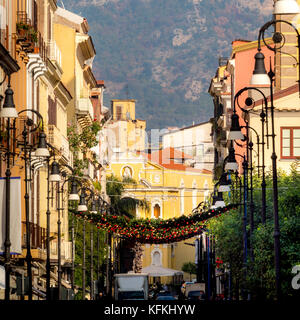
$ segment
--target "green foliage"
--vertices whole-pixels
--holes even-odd
[[[93,241],[94,245],[93,264],[93,280],[97,280],[98,255],[99,257],[100,274],[99,278],[103,278],[104,276],[102,272],[102,266],[105,259],[106,246],[105,241],[105,232],[96,228],[93,224],[86,223],[85,242],[86,249],[85,247],[86,278],[85,282],[87,291],[90,291],[91,268],[91,231],[93,227]],[[83,258],[83,219],[76,219],[75,226],[75,284],[79,289],[75,299],[82,299],[82,276],[83,272],[82,268]],[[69,217],[69,223],[71,226],[73,216],[70,212]],[[99,251],[97,251],[97,243],[98,231],[99,233]]]
[[[197,267],[195,263],[191,262],[187,262],[185,263],[184,263],[181,269],[182,271],[190,274],[190,282],[191,280],[191,275],[193,274],[197,274]]]
[[[100,123],[96,119],[91,125],[84,128],[81,133],[78,133],[77,126],[75,125],[69,125],[67,129],[67,135],[69,143],[70,151],[72,151],[74,156],[74,166],[75,174],[79,175],[83,175],[83,170],[87,168],[89,161],[86,157],[87,152],[98,144],[98,140],[97,139],[98,133],[102,128]],[[79,153],[82,153],[83,157],[81,160],[79,157]],[[95,159],[94,161],[95,165],[96,163]]]
[[[18,22],[16,25],[16,27],[18,31],[21,30],[29,30],[30,28],[31,27],[27,24],[23,22]]]
[[[272,176],[269,171],[266,178],[267,188],[267,217],[265,226],[261,221],[261,181],[256,174],[254,177],[254,201],[255,205],[254,216],[254,232],[250,236],[250,228],[248,228],[248,253],[247,276],[246,283],[243,284],[252,294],[252,298],[259,298],[262,296],[271,299],[275,299],[275,279],[274,256],[274,230]],[[281,261],[282,290],[285,297],[295,296],[297,292],[291,288],[291,281],[293,276],[291,273],[292,267],[300,263],[300,243],[299,239],[300,229],[300,176],[298,172],[299,163],[295,163],[292,167],[291,172],[289,175],[281,171],[278,174],[278,197],[280,232]],[[216,237],[216,254],[221,257],[225,264],[229,265],[232,272],[234,287],[236,282],[243,283],[243,233],[242,224],[243,210],[236,210],[228,214],[210,221],[209,228]],[[248,208],[248,219],[247,223],[249,227],[250,208]],[[253,253],[253,261],[251,258],[251,249]],[[236,194],[237,200],[240,194]]]
[[[113,175],[107,177],[106,192],[110,199],[110,204],[114,209],[116,213],[120,215],[124,215],[128,217],[134,217],[137,206],[144,208],[149,209],[148,203],[144,200],[141,200],[129,197],[122,197],[125,190],[125,186],[136,185],[136,181],[128,177],[123,178],[122,180],[115,176]]]
[[[27,35],[30,37],[31,38],[29,39],[35,43],[39,42],[38,41],[38,32],[31,26],[23,22],[18,22],[16,25],[17,31],[20,32],[20,30],[25,30]]]

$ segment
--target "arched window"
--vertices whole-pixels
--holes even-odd
[[[122,177],[125,178],[132,178],[132,173],[133,175],[132,168],[128,166],[125,166],[122,170]]]
[[[156,219],[160,218],[160,212],[161,208],[160,208],[159,204],[155,204],[154,209],[154,216]]]
[[[160,254],[159,252],[155,252],[153,255],[153,265],[158,266],[160,265]]]
[[[162,264],[162,255],[161,251],[156,249],[157,250],[152,251],[152,265],[157,266],[161,266]]]

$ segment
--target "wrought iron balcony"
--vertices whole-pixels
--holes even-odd
[[[29,224],[30,228],[30,236],[31,248],[34,249],[45,249],[46,247],[45,241],[46,237],[46,229],[44,228],[42,228],[36,224],[30,222]],[[24,222],[22,222],[22,232],[23,236],[22,241],[22,247],[25,248],[26,246],[26,223]]]

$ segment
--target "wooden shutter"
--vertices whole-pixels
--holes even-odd
[[[57,105],[56,101],[52,100],[50,96],[48,96],[48,124],[51,125],[57,125],[57,120],[56,122],[57,116]]]
[[[36,32],[38,29],[38,25],[37,27],[38,21],[38,10],[36,1],[33,1],[33,26]]]
[[[39,93],[40,88],[39,81],[37,81],[37,106],[36,106],[38,113],[40,110],[40,91]]]
[[[50,41],[52,37],[50,36],[52,35],[51,32],[51,17],[50,4],[48,7],[47,21],[48,23],[48,41]]]

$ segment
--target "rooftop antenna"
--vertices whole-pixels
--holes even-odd
[[[127,100],[129,100],[129,87],[127,83],[126,85],[125,89],[126,87],[126,92]]]

